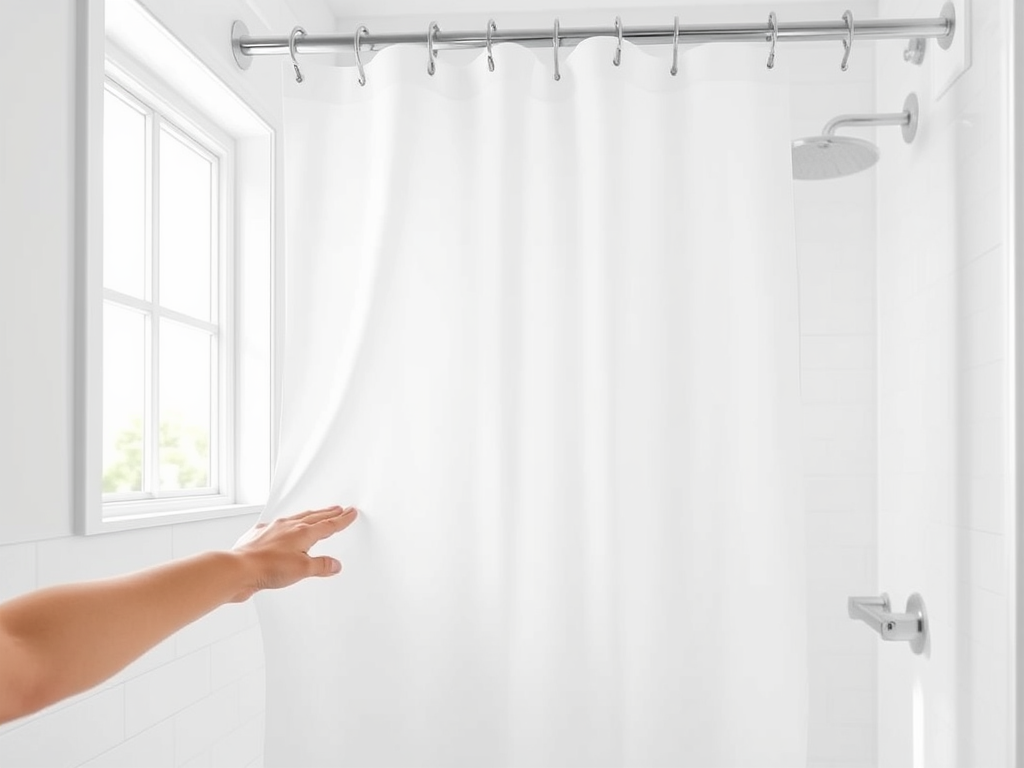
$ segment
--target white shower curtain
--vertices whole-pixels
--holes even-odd
[[[344,561],[342,575],[259,596],[268,672],[266,763],[270,766],[420,767],[791,766],[804,765],[806,748],[806,631],[799,451],[797,302],[787,91],[764,73],[763,50],[694,50],[682,57],[678,78],[668,75],[668,61],[626,44],[621,67],[612,66],[614,40],[595,38],[562,57],[560,82],[552,81],[550,59],[514,45],[495,49],[496,69],[441,53],[435,77],[426,76],[424,49],[389,48],[367,67],[368,85],[360,89],[354,70],[305,66],[306,83],[286,85],[287,333],[279,455],[266,519],[336,503],[360,506],[362,519],[319,549]]]

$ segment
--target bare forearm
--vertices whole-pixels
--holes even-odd
[[[100,683],[172,633],[248,590],[250,577],[242,557],[232,552],[210,552],[124,577],[46,589],[0,605],[0,631],[21,649],[21,663],[31,666],[34,688],[31,697],[34,710]]]
[[[309,577],[327,577],[339,573],[342,564],[329,556],[309,556],[311,546],[347,527],[356,519],[357,509],[336,506],[301,513],[252,527],[229,552],[211,552],[119,578],[50,588],[35,592],[0,605],[0,723],[22,716],[95,685],[115,673],[169,635],[226,602],[244,600],[260,589],[279,589]]]

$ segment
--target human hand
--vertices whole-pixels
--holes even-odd
[[[309,511],[275,520],[269,524],[258,523],[241,537],[232,550],[245,565],[245,587],[234,598],[234,602],[242,602],[261,589],[273,589],[285,587],[311,576],[327,577],[341,572],[341,562],[327,556],[310,557],[308,550],[319,541],[325,539],[346,528],[356,519],[358,512],[355,507],[335,507]]]

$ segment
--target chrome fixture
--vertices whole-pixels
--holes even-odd
[[[553,79],[558,82],[561,78],[559,70],[559,49],[561,40],[560,37],[560,29],[559,20],[557,17],[554,21],[552,39],[552,44],[554,67]]]
[[[838,178],[867,169],[876,163],[880,155],[877,145],[862,139],[834,135],[837,129],[843,127],[866,127],[900,125],[905,142],[910,143],[915,139],[918,122],[918,103],[916,95],[912,93],[906,97],[902,113],[843,115],[835,118],[826,123],[821,136],[803,138],[792,141],[793,178],[800,180],[818,180]]]
[[[440,29],[436,21],[431,21],[428,27],[427,38],[427,51],[428,57],[427,74],[433,76],[437,68],[435,64],[437,55],[435,43],[436,35],[440,33]],[[370,49],[373,50],[372,44]]]
[[[490,19],[488,22],[486,41],[487,62],[489,71],[494,73],[495,69],[495,65],[493,57],[492,42],[492,34],[498,30],[494,19]]]
[[[531,29],[483,30],[441,32],[431,27],[428,32],[388,32],[362,36],[362,43],[372,52],[397,44],[423,44],[435,50],[450,49],[483,48],[488,44],[515,43],[528,47],[572,46],[594,36],[610,36],[639,45],[679,44],[683,45],[729,42],[747,43],[842,42],[846,59],[855,40],[934,38],[942,48],[949,48],[956,32],[956,21],[952,3],[946,3],[939,16],[924,18],[859,20],[854,28],[852,14],[834,21],[795,21],[783,23],[771,18],[768,23],[737,23],[637,26],[626,28],[620,22],[612,27],[565,27],[553,35],[550,29]],[[289,54],[289,36],[251,36],[243,23],[236,22],[232,27],[232,49],[237,65],[246,69],[252,56]],[[354,45],[354,35],[303,35],[291,46],[293,53],[309,54],[349,53]]]
[[[922,65],[926,51],[926,39],[918,37],[908,41],[907,48],[904,50],[903,57],[906,62],[918,65]]]
[[[370,33],[365,26],[360,25],[357,29],[354,35],[354,56],[358,72],[358,81],[360,86],[366,86],[366,78],[364,68],[360,56],[361,44],[360,39],[362,35]]]
[[[844,53],[841,64],[841,71],[845,72],[848,68],[848,62],[852,49],[855,31],[853,15],[851,11],[847,9],[842,17],[848,28],[848,37],[843,41]]]
[[[306,32],[304,28],[300,26],[295,26],[289,36],[288,47],[297,84],[302,83],[304,79],[297,60],[296,48],[297,38],[299,35],[306,36]]]
[[[613,58],[613,65],[617,67],[621,65],[621,59],[623,39],[623,28],[620,16],[615,16],[615,26],[617,37],[617,45],[614,57]]]
[[[908,599],[905,613],[892,613],[889,596],[885,593],[877,597],[849,597],[848,602],[848,614],[851,619],[864,621],[878,633],[884,641],[902,641],[909,642],[911,651],[916,654],[920,654],[926,649],[928,642],[928,621],[923,599],[918,593],[912,594]]]

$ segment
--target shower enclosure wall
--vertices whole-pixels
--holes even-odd
[[[971,66],[939,98],[933,72],[902,63],[897,45],[879,43],[876,49],[878,103],[898,103],[909,89],[922,96],[922,127],[911,152],[891,133],[878,131],[884,160],[877,166],[877,219],[878,587],[903,600],[914,590],[925,595],[933,633],[931,658],[911,657],[902,648],[878,647],[878,732],[880,765],[1007,765],[1012,758],[1012,645],[1014,524],[1012,486],[1012,254],[1009,239],[1010,3],[976,0],[970,4]],[[880,13],[890,13],[906,4],[880,2]]]

